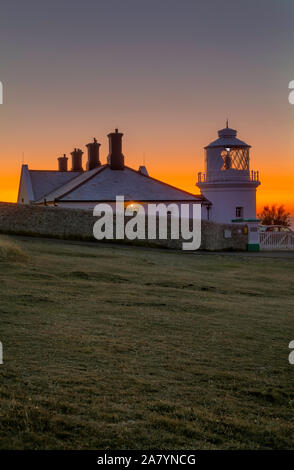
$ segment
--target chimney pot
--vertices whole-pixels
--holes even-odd
[[[80,149],[75,148],[73,152],[71,152],[72,160],[72,166],[71,171],[78,171],[82,172],[83,170],[82,163],[82,159],[83,151]]]
[[[67,165],[68,157],[67,159],[66,154],[62,155],[64,156],[58,158],[58,171],[67,171],[68,167],[67,169]]]
[[[122,141],[123,133],[119,133],[117,128],[116,130],[115,128],[115,132],[108,134],[109,142],[109,154],[107,158],[107,161],[110,166],[112,170],[124,170],[124,156],[122,153]]]
[[[88,154],[87,171],[89,171],[102,165],[99,159],[99,151],[100,143],[98,143],[96,138],[94,136],[93,142],[87,144],[86,146],[88,150]]]

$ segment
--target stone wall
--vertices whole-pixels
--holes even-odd
[[[6,234],[31,235],[29,236],[95,241],[93,234],[93,226],[98,217],[93,217],[92,212],[79,209],[65,209],[61,208],[27,205],[20,205],[12,203],[0,203],[0,232]],[[202,220],[201,249],[213,251],[224,250],[238,250],[243,251],[247,250],[248,236],[245,232],[244,225],[238,224],[218,224]],[[158,239],[154,240],[135,240],[131,242],[127,240],[120,240],[119,243],[129,243],[139,245],[158,246],[170,248],[181,249],[183,240],[162,240]],[[130,218],[126,217],[126,221]]]

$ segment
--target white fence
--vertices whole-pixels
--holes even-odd
[[[286,232],[260,232],[260,250],[294,250],[294,233]]]

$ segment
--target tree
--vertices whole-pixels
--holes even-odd
[[[283,205],[282,205],[278,207],[275,205],[270,206],[265,206],[260,214],[258,214],[258,217],[263,225],[275,225],[290,226],[290,222],[289,217],[290,217],[290,213],[286,212],[286,211]]]

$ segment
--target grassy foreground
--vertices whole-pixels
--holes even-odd
[[[288,344],[294,337],[294,263],[288,260],[190,254],[163,250],[100,244],[85,245],[66,242],[15,238],[15,242],[29,256],[0,256],[0,340],[3,344],[4,364],[0,366],[0,448],[12,449],[279,449],[294,448],[294,367],[288,364]]]

